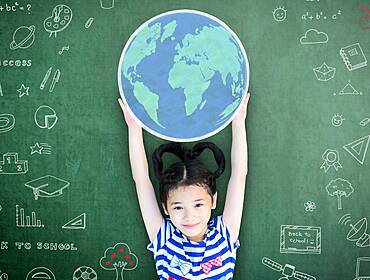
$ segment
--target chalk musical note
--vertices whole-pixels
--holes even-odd
[[[64,50],[68,51],[69,50],[69,46],[63,46],[62,48],[58,53],[60,56],[62,54]]]

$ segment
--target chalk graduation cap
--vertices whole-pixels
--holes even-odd
[[[48,198],[57,196],[62,195],[63,191],[63,189],[67,188],[70,184],[70,183],[64,180],[54,176],[50,175],[46,175],[46,176],[41,177],[25,183],[25,186],[30,188],[33,189],[33,193],[35,197],[35,200],[38,200],[38,197],[44,197]]]

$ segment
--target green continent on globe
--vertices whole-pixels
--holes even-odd
[[[137,99],[139,103],[143,105],[151,119],[155,121],[158,125],[164,128],[164,126],[163,126],[159,123],[157,113],[159,96],[151,91],[141,82],[135,82],[134,91],[135,92],[133,92]]]
[[[237,46],[231,43],[232,37],[223,27],[217,27],[207,26],[196,30],[196,34],[187,34],[183,39],[181,44],[177,44],[176,49],[177,53],[174,58],[174,66],[170,69],[168,82],[174,88],[183,88],[185,96],[185,107],[187,116],[191,115],[197,108],[201,103],[203,98],[203,94],[209,86],[214,75],[218,70],[225,86],[226,84],[226,78],[229,73],[233,79],[232,96],[240,96],[242,89],[236,85],[237,80],[239,85],[242,81],[238,81],[239,77],[240,65],[239,51]],[[237,99],[224,110],[223,115],[225,116],[238,106],[240,100]],[[209,44],[208,41],[217,42],[221,43]],[[224,44],[225,41],[230,41],[230,44]]]
[[[168,38],[172,36],[177,26],[177,25],[176,21],[172,21],[164,26],[163,29],[164,30],[161,37],[161,42],[165,41]]]
[[[202,69],[197,65],[193,64],[189,65],[184,61],[177,61],[169,72],[169,77],[168,81],[170,85],[174,88],[180,87],[184,88],[185,102],[185,110],[187,116],[191,115],[196,109],[198,105],[202,102],[202,95],[210,85],[210,80],[205,78],[202,74]]]
[[[137,35],[133,41],[128,53],[126,54],[124,63],[123,64],[123,72],[134,88],[132,93],[143,106],[152,120],[160,126],[164,127],[159,121],[157,112],[158,106],[159,95],[153,92],[141,82],[135,81],[135,77],[140,77],[140,74],[136,72],[136,66],[146,57],[156,52],[158,38],[162,42],[173,34],[177,26],[176,21],[172,21],[163,27],[163,33],[161,30],[161,24],[157,23],[149,27],[147,26],[142,29]],[[132,66],[134,68],[129,71]]]

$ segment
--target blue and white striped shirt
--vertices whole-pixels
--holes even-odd
[[[236,260],[236,252],[239,247],[238,241],[233,244],[230,239],[230,234],[224,223],[222,216],[218,216],[211,219],[208,224],[208,229],[204,240],[200,242],[191,241],[176,228],[169,219],[164,219],[159,231],[154,241],[148,245],[147,249],[153,252],[158,276],[162,280],[194,280],[192,279],[201,280],[218,280],[222,279],[227,280],[232,279]]]

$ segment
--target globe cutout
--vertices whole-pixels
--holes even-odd
[[[175,10],[158,15],[143,23],[130,37],[124,47],[120,58],[118,70],[118,83],[121,97],[133,118],[145,129],[152,134],[160,138],[173,141],[184,142],[197,141],[214,135],[229,124],[237,112],[244,98],[249,82],[249,65],[245,49],[237,36],[227,25],[217,18],[203,12],[192,10]]]

